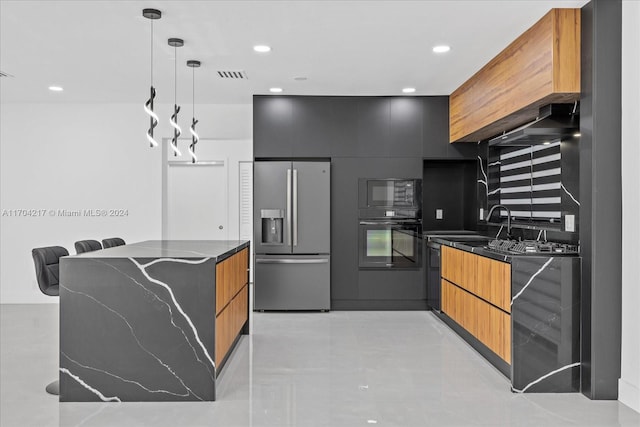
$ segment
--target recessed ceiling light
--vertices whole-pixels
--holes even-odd
[[[256,45],[253,47],[254,51],[262,53],[270,52],[271,48],[270,46],[264,45]]]
[[[407,88],[403,88],[402,91],[404,93],[413,93],[417,90],[415,88],[411,87],[405,87]]]
[[[273,87],[269,89],[271,91],[269,92],[275,93],[279,93],[283,91],[283,89],[278,87]]]
[[[450,51],[450,46],[446,45],[440,45],[433,47],[433,49],[432,49],[434,53],[444,53]]]
[[[542,145],[548,145],[552,144],[548,141],[546,141],[542,143],[544,144]]]
[[[573,137],[580,137],[581,135],[581,133],[577,132],[579,133],[575,133],[574,132]]]
[[[307,77],[303,76],[298,76],[294,77],[294,80],[299,81],[304,81],[308,79]]]
[[[50,91],[59,92],[63,91],[63,88],[59,86],[49,86],[48,88]]]

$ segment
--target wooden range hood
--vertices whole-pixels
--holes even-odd
[[[450,99],[450,142],[468,141],[473,142],[487,139],[515,128],[536,118],[540,107],[553,103],[570,103],[580,99],[580,9],[553,9],[536,23],[451,94]]]

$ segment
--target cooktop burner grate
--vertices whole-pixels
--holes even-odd
[[[578,254],[578,250],[577,246],[569,244],[553,242],[546,242],[531,240],[526,240],[520,241],[496,239],[489,242],[488,246],[492,249],[503,252],[520,254],[521,253],[530,253],[551,254],[555,253],[570,254]]]

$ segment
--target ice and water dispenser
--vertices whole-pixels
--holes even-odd
[[[262,236],[262,244],[273,245],[283,244],[283,234],[284,210],[276,209],[262,209],[261,212]]]

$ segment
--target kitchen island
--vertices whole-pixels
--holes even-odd
[[[216,378],[242,334],[249,334],[249,291],[248,287],[249,241],[145,241],[62,258],[60,264],[60,401],[215,401]]]
[[[442,245],[441,268],[441,311],[438,316],[511,380],[513,392],[578,392],[580,388],[580,276],[580,258],[577,254],[547,253],[531,253],[515,254],[493,250],[480,241],[457,241],[437,237],[433,239]]]

